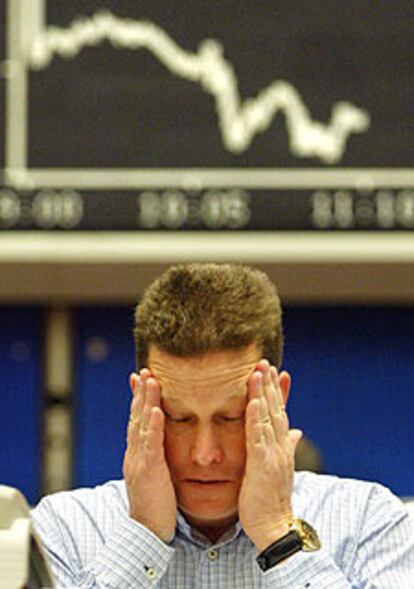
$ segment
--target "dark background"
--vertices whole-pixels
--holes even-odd
[[[106,8],[120,17],[151,21],[161,28],[187,52],[196,52],[200,43],[211,37],[223,45],[225,59],[233,65],[242,99],[253,97],[275,80],[286,80],[296,88],[314,120],[328,123],[334,103],[345,100],[368,111],[372,120],[369,132],[350,136],[343,159],[337,165],[344,167],[408,167],[413,161],[414,44],[412,29],[414,7],[412,3],[399,1],[379,3],[373,0],[328,0],[283,2],[243,1],[206,2],[202,0],[185,3],[145,0],[139,3],[130,1],[87,1],[47,2],[47,24],[67,28],[74,19]],[[105,42],[95,47],[85,48],[75,57],[66,60],[56,56],[48,67],[30,74],[30,98],[29,167],[36,167],[311,167],[332,167],[316,158],[296,158],[290,153],[284,115],[279,113],[268,131],[258,134],[247,151],[238,155],[231,154],[223,147],[213,100],[198,84],[175,77],[147,50],[118,49]],[[0,39],[3,45],[4,21],[2,17]]]

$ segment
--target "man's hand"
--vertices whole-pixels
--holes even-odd
[[[239,517],[245,532],[260,552],[289,531],[288,522],[292,514],[291,498],[293,487],[295,449],[302,435],[301,430],[290,430],[281,384],[282,380],[287,394],[290,382],[287,372],[279,376],[275,368],[270,366],[267,360],[261,360],[248,381],[248,401],[245,421],[247,454],[245,472],[239,496]]]
[[[126,483],[130,507],[130,516],[149,529],[165,542],[169,541],[175,529],[177,508],[175,492],[164,453],[164,414],[160,406],[160,385],[152,375],[149,369],[142,369],[139,376],[135,374],[131,376],[131,387],[133,391],[133,399],[131,405],[131,414],[128,426],[127,447],[124,459],[123,470]]]

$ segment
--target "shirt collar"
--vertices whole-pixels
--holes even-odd
[[[204,547],[213,545],[213,543],[199,531],[191,526],[187,521],[182,513],[178,511],[177,514],[177,520],[176,533],[183,535],[188,540],[193,543]],[[215,545],[223,545],[231,542],[243,531],[240,523],[238,520],[234,525],[229,528]]]

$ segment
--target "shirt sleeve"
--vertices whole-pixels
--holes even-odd
[[[33,524],[48,557],[56,582],[57,588],[98,589],[126,589],[132,587],[147,589],[154,589],[158,587],[163,576],[174,553],[174,549],[165,543],[149,530],[121,512],[110,535],[100,541],[100,534],[95,522],[89,521],[92,525],[84,529],[78,528],[73,520],[76,516],[76,510],[73,511],[73,517],[69,526],[67,511],[61,512],[46,497],[32,513]],[[91,546],[99,544],[99,547],[88,562],[81,556],[79,543],[88,542],[88,538],[81,538],[87,528]],[[91,520],[90,514],[85,512],[83,518]],[[90,533],[95,527],[95,534]]]
[[[267,589],[290,589],[294,587],[300,589],[395,589],[413,589],[414,569],[414,524],[401,502],[387,489],[379,485],[372,485],[372,490],[368,497],[360,527],[360,532],[356,538],[351,563],[337,562],[326,546],[319,551],[311,553],[300,552],[282,563],[263,573],[264,585]]]

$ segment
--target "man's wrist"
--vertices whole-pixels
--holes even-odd
[[[253,541],[259,553],[263,551],[271,545],[285,536],[290,532],[289,521],[277,527],[269,530],[263,531],[256,536]]]
[[[162,527],[158,525],[154,522],[148,520],[141,516],[137,516],[137,515],[130,512],[129,517],[144,527],[156,536],[165,543],[168,544],[170,543],[174,536],[175,531],[175,527],[171,528]]]
[[[292,518],[289,523],[289,532],[275,541],[260,552],[257,558],[257,561],[262,571],[266,571],[276,565],[284,561],[297,552],[302,550],[306,552],[311,552],[321,549],[321,544],[318,535],[311,525],[299,518]]]

